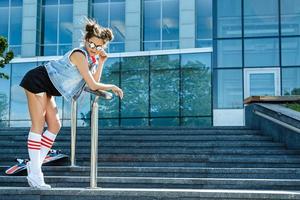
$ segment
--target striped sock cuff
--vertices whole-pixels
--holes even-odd
[[[29,132],[27,144],[28,149],[39,150],[40,150],[41,146],[41,135],[36,133],[30,132]]]
[[[50,149],[52,146],[54,142],[54,140],[52,140],[44,135],[43,134],[41,141],[41,145],[45,147]]]

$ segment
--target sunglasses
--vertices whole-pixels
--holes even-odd
[[[94,43],[90,41],[88,41],[89,48],[94,49],[96,49],[98,51],[102,51],[105,49],[100,45],[98,45],[98,46]]]

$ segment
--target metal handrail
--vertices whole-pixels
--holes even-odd
[[[97,188],[97,171],[98,151],[98,107],[99,109],[98,101],[100,97],[104,98],[104,99],[108,100],[112,99],[113,95],[111,93],[104,91],[95,91],[90,89],[86,87],[84,90],[95,95],[94,99],[92,103],[91,125],[91,160],[90,167],[91,171],[90,176],[90,188]],[[71,167],[74,167],[76,164],[76,159],[75,155],[76,149],[76,139],[77,117],[77,104],[75,99],[72,100],[71,117]]]
[[[291,125],[287,123],[282,121],[270,116],[263,113],[257,110],[252,111],[257,115],[269,120],[277,124],[282,126],[299,134],[300,133],[300,129]]]

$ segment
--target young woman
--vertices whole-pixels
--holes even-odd
[[[113,34],[110,29],[102,27],[91,19],[87,19],[85,28],[84,45],[73,49],[66,53],[61,59],[54,61],[50,61],[43,65],[28,71],[19,85],[24,88],[27,97],[30,116],[32,124],[28,137],[27,143],[30,161],[27,164],[28,174],[27,179],[30,186],[41,189],[51,188],[51,185],[45,184],[43,174],[41,168],[42,164],[56,137],[61,127],[61,123],[59,118],[54,96],[62,96],[68,101],[79,96],[86,84],[93,90],[111,90],[122,99],[123,97],[123,91],[117,86],[109,84],[104,84],[99,82],[102,74],[103,65],[107,58],[107,54],[104,50],[109,41],[113,40]],[[45,123],[47,123],[47,130],[43,132]]]

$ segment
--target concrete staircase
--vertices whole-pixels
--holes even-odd
[[[270,199],[300,199],[300,150],[287,150],[283,144],[274,142],[270,137],[264,136],[257,130],[250,130],[242,127],[232,128],[192,129],[143,129],[99,130],[99,144],[98,183],[99,189],[89,189],[90,133],[89,128],[79,128],[77,139],[77,167],[69,167],[69,161],[65,159],[50,166],[44,166],[45,181],[50,184],[54,189],[42,191],[33,190],[27,187],[26,174],[18,176],[4,176],[4,170],[13,163],[14,157],[28,158],[26,146],[28,129],[20,128],[0,129],[0,144],[1,148],[0,161],[0,199],[20,199],[20,195],[29,199],[144,199]],[[70,129],[64,128],[58,136],[54,146],[55,149],[61,149],[69,155],[70,149]]]

